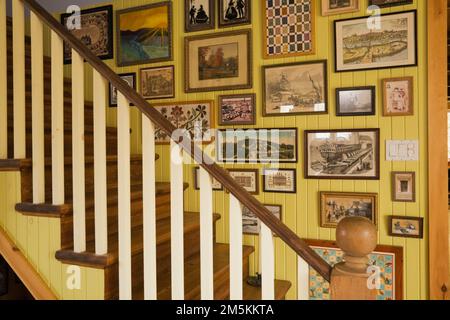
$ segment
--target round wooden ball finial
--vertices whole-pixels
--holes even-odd
[[[368,219],[361,217],[347,217],[339,222],[336,232],[337,245],[344,251],[344,263],[335,266],[339,271],[347,273],[365,275],[367,274],[368,260],[369,260],[368,255],[375,250],[377,243],[377,230],[375,225]]]

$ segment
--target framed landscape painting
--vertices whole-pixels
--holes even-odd
[[[396,78],[384,79],[382,83],[383,87],[383,99],[384,97],[383,114],[385,116],[406,116],[414,114],[414,108],[413,77],[402,77],[400,78]]]
[[[185,38],[185,92],[198,92],[228,90],[247,89],[252,88],[252,59],[251,36],[251,30],[235,31],[195,36]]]
[[[112,107],[117,107],[118,102],[117,97],[117,88],[115,88],[110,82],[109,87],[109,106]],[[136,89],[136,73],[125,73],[123,74],[118,74],[122,79],[128,83],[131,88]]]
[[[111,5],[91,9],[83,10],[80,12],[81,29],[73,28],[69,30],[77,39],[82,41],[96,56],[104,60],[114,58],[113,41],[113,6]],[[71,48],[66,42],[64,45],[64,63],[66,64],[71,63],[71,57],[72,55]],[[61,23],[67,28],[68,28],[67,24],[72,14],[65,13],[61,15]]]
[[[369,0],[369,6],[371,6],[375,5],[381,8],[396,6],[401,6],[406,5],[413,4],[413,0]]]
[[[336,89],[336,112],[337,116],[366,116],[375,115],[376,99],[376,90],[375,86],[371,86],[367,87],[340,88]]]
[[[263,116],[284,116],[295,115],[324,114],[328,112],[328,96],[327,61],[322,60],[276,65],[263,67]]]
[[[185,32],[193,32],[211,29],[215,29],[215,0],[185,0]]]
[[[252,125],[256,124],[256,94],[244,94],[242,95],[224,95],[219,97],[219,104],[218,108],[219,114],[219,125],[223,126],[244,125]]]
[[[157,67],[141,69],[140,72],[140,88],[142,96],[146,99],[166,99],[175,97],[175,83],[174,66],[164,66],[162,67]]]
[[[360,180],[378,180],[380,175],[380,146],[379,129],[351,129],[347,130],[309,131],[305,131],[305,179],[337,179]]]
[[[251,4],[252,0],[219,0],[219,27],[224,27],[242,25],[251,23]]]
[[[370,28],[366,17],[335,21],[335,49],[336,55],[335,68],[336,72],[340,72],[364,70],[413,66],[417,66],[417,40],[416,11],[408,11],[406,12],[386,14],[380,16],[380,28]]]
[[[117,29],[116,33],[117,39],[117,64],[119,67],[159,62],[172,60],[172,3],[168,1],[117,11],[117,16],[116,21]]]
[[[360,10],[359,5],[359,0],[322,0],[322,15],[325,16],[342,14],[346,13],[357,12]]]

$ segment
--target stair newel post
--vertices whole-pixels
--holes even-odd
[[[8,139],[7,114],[7,29],[6,6],[6,0],[0,0],[0,159],[8,159],[8,144],[7,137]]]
[[[372,274],[369,268],[369,259],[368,255],[375,250],[377,243],[377,231],[375,226],[370,220],[359,217],[350,217],[342,220],[339,224],[336,233],[337,243],[344,253],[344,262],[335,265],[331,274],[331,296],[333,300],[375,300],[377,292],[373,282],[370,278]]]

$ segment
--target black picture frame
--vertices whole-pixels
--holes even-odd
[[[268,193],[277,193],[292,194],[296,194],[297,192],[297,170],[295,169],[286,169],[276,168],[278,169],[265,168],[263,171],[263,192]],[[266,188],[267,176],[266,172],[271,172],[269,171],[276,172],[291,172],[293,176],[293,190],[274,190],[268,189]]]
[[[376,115],[376,86],[363,86],[359,87],[355,87],[337,88],[336,91],[336,116],[371,116]],[[341,98],[341,93],[346,92],[351,92],[353,91],[370,91],[371,95],[371,110],[367,112],[366,111],[362,112],[343,112],[341,102],[340,96]]]
[[[218,8],[219,24],[219,28],[223,28],[237,26],[251,24],[252,8],[251,4],[252,0],[245,0],[245,4],[247,5],[247,9],[245,13],[245,18],[239,20],[235,22],[231,21],[231,22],[225,20],[223,9],[225,1],[226,1],[228,4],[230,0],[223,0],[219,0]]]
[[[246,190],[251,194],[254,195],[259,195],[260,193],[260,188],[259,183],[260,185],[259,169],[255,168],[257,169],[227,169],[227,170],[232,177],[234,180],[234,178],[232,175],[232,173],[251,173],[253,174],[255,179],[255,183],[254,187],[255,191]],[[245,187],[240,184],[242,188],[243,187],[245,190]],[[238,184],[239,184],[239,182],[235,180]]]
[[[190,20],[191,22],[190,10],[191,12],[191,5],[192,0],[185,0],[185,32],[187,33],[191,32],[195,32],[213,29],[215,28],[215,14],[216,16],[215,0],[207,0],[209,5],[209,23],[191,25]]]
[[[368,3],[369,6],[375,5],[381,8],[384,8],[397,6],[401,6],[413,4],[413,0],[398,0],[395,2],[387,3],[375,3],[378,1],[374,0],[369,0]],[[385,2],[385,0],[383,1]]]
[[[135,91],[137,88],[137,74],[134,72],[130,72],[132,73],[126,73],[118,74],[119,77],[132,77],[133,79],[133,87],[132,87]],[[110,82],[109,85],[109,95],[108,97],[109,107],[116,107],[118,106],[117,102],[114,102],[112,98],[113,96],[113,91],[114,87]]]

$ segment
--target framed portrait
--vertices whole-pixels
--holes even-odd
[[[138,7],[121,10],[116,12],[117,60],[117,65],[120,67],[152,63],[172,60],[172,4],[170,0]]]
[[[242,225],[243,233],[249,235],[259,235],[261,231],[261,222],[259,218],[252,212],[248,208],[244,206],[242,209]],[[282,220],[282,205],[271,205],[263,204],[277,219]]]
[[[383,87],[383,99],[384,97],[383,114],[385,116],[406,116],[414,114],[414,110],[413,77],[403,77],[399,78],[384,79],[382,83]]]
[[[363,217],[369,219],[377,226],[378,206],[378,195],[369,193],[353,193],[331,192],[320,192],[320,224],[322,228],[336,228],[339,222],[346,217]]]
[[[259,195],[259,169],[228,169],[230,176],[242,187],[251,194],[255,195]]]
[[[178,129],[184,129],[190,133],[191,139],[195,142],[207,144],[215,140],[211,129],[214,129],[214,101],[190,101],[188,102],[174,102],[157,104],[153,107],[157,110]],[[155,140],[156,144],[170,144],[170,138],[161,128],[157,127],[155,130]]]
[[[417,217],[394,216],[389,216],[389,235],[395,237],[412,238],[423,239],[423,225],[424,219]]]
[[[357,12],[360,11],[359,4],[359,0],[322,0],[322,16],[326,16],[342,14],[347,13]]]
[[[243,94],[241,95],[225,95],[219,96],[219,104],[218,108],[219,116],[219,125],[223,126],[246,125],[252,125],[256,124],[256,94]]]
[[[263,0],[264,4],[263,7],[262,17],[266,17],[263,24],[263,56],[267,59],[297,56],[315,54],[315,7],[317,0],[297,0],[283,1]]]
[[[377,291],[376,300],[403,300],[403,247],[378,245],[373,252],[369,256],[369,265],[375,266],[379,267],[381,280],[381,286]],[[337,245],[336,241],[314,240],[307,239],[305,242],[330,265],[333,266],[344,261],[344,253]],[[331,300],[330,287],[329,282],[319,275],[311,266],[309,269],[309,300]]]
[[[368,116],[376,114],[375,108],[376,108],[376,86],[369,86],[366,87],[340,88],[336,89],[336,112],[337,116]]]
[[[117,97],[117,88],[115,87],[110,83],[109,86],[109,106],[112,107],[117,107],[118,102]],[[136,73],[126,73],[122,74],[118,74],[122,79],[128,83],[131,88],[136,89]]]
[[[347,130],[309,131],[305,131],[305,148],[304,152],[305,160],[305,179],[338,179],[361,180],[379,180],[380,172],[380,141],[379,137],[380,133],[379,129],[351,129]]]
[[[175,75],[174,66],[164,66],[162,67],[156,67],[141,69],[140,72],[140,87],[141,93],[144,98],[149,100],[154,99],[164,99],[175,98]]]
[[[298,145],[297,128],[272,129],[223,129],[217,131],[216,148],[216,157],[218,162],[227,163],[298,163]]]
[[[251,30],[234,31],[187,37],[185,39],[185,89],[186,93],[193,92],[217,91],[226,90],[248,89],[252,87],[252,61]]]
[[[214,29],[215,27],[215,0],[185,0],[185,32],[193,32],[205,30]]]
[[[263,66],[263,116],[267,117],[271,116],[305,115],[316,114],[326,114],[328,111],[328,97],[327,60],[318,61],[294,63],[270,66]]]
[[[93,53],[102,60],[113,59],[114,55],[113,32],[113,5],[109,5],[90,9],[82,10],[80,14],[81,29],[74,28],[68,31],[71,33],[79,40],[83,42],[91,51]],[[72,52],[71,47],[66,43],[64,43],[64,64],[71,64]],[[67,28],[68,19],[73,15],[71,14],[65,13],[61,15],[61,23]]]
[[[224,27],[251,24],[251,4],[252,0],[219,0],[219,27]]]
[[[392,196],[394,202],[415,202],[416,199],[415,172],[392,172],[392,189],[393,191]]]
[[[417,66],[417,38],[416,11],[408,11],[406,12],[386,14],[380,16],[379,29],[369,29],[366,17],[335,21],[335,71],[340,72],[413,66]]]
[[[199,167],[195,167],[194,170],[194,186],[195,190],[200,190],[200,169]],[[224,189],[222,184],[214,178],[212,178],[212,187],[213,191],[223,191]]]
[[[263,191],[271,193],[296,193],[297,179],[296,169],[264,169],[263,174]]]
[[[381,8],[396,6],[401,6],[406,5],[413,4],[413,0],[369,0],[369,3],[368,1],[369,6],[375,5]]]

